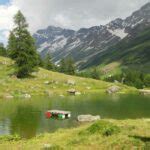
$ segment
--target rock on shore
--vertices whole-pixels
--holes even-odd
[[[109,94],[111,94],[119,92],[121,89],[119,86],[112,86],[110,87],[105,91]]]
[[[100,116],[99,115],[95,116],[88,114],[90,115],[79,115],[77,118],[78,121],[81,122],[91,122],[95,121],[100,120]]]
[[[150,90],[146,90],[142,89],[144,90],[139,90],[140,94],[145,95],[150,95]]]

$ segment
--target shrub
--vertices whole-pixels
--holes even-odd
[[[127,85],[137,87],[135,88],[142,89],[144,87],[149,87],[150,85],[150,75],[136,70],[130,69],[124,69],[121,74],[117,74],[112,76],[113,77],[106,78],[104,79],[105,81],[114,82],[114,80],[116,80],[120,82],[122,82]]]
[[[99,121],[93,124],[89,127],[87,128],[85,132],[81,132],[80,134],[86,134],[84,133],[89,134],[100,134],[104,136],[110,136],[112,135],[120,132],[120,128],[112,123],[111,123],[107,121]]]
[[[144,83],[146,87],[150,87],[150,74],[146,74],[148,75],[145,75],[144,79]]]
[[[21,137],[17,135],[3,135],[5,136],[0,136],[0,141],[16,141],[21,140]]]

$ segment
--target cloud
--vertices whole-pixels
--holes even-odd
[[[4,42],[2,43],[6,44],[9,33],[9,31],[13,26],[13,17],[15,13],[16,13],[18,9],[17,6],[10,4],[6,4],[8,5],[0,5],[0,42]]]
[[[9,30],[12,28],[13,24],[13,17],[17,10],[20,9],[23,13],[27,19],[28,22],[30,26],[29,30],[33,33],[39,29],[44,28],[50,25],[59,26],[65,28],[78,29],[82,27],[89,27],[102,24],[105,24],[114,19],[119,17],[124,18],[128,16],[134,11],[138,9],[143,5],[148,2],[150,2],[150,0],[10,0],[10,3],[6,5],[0,5],[0,30],[4,29]]]
[[[105,24],[114,19],[119,17],[124,18],[131,14],[134,11],[138,9],[147,2],[149,2],[150,0],[13,0],[13,4],[19,7],[23,12],[27,18],[30,24],[30,27],[31,31],[35,31],[40,28],[44,28],[48,26],[49,25],[53,25],[67,28],[78,29],[82,27],[88,27],[96,25]]]
[[[3,29],[4,30],[0,30],[0,43],[4,43],[6,45],[9,34],[9,30]]]
[[[16,13],[18,9],[17,6],[13,5],[0,5],[0,29],[11,29],[13,25],[13,20],[12,22],[14,14]]]

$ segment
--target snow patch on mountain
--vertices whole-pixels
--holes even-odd
[[[139,24],[143,22],[144,19],[141,19],[141,20],[130,26],[133,28]]]
[[[43,45],[42,43],[38,49],[38,53],[39,51],[41,53],[44,49],[49,47],[51,45],[47,42],[44,42]]]
[[[57,40],[65,38],[63,35],[58,35],[60,36],[55,36],[55,41],[57,41]]]
[[[129,34],[125,32],[125,29],[117,29],[113,30],[109,29],[107,30],[113,35],[120,37],[122,39],[124,38]]]
[[[74,48],[78,47],[81,43],[80,39],[78,37],[78,39],[74,41],[74,42],[69,45],[68,50],[74,49]]]
[[[35,33],[35,37],[36,36],[39,38],[46,38],[47,40],[48,36],[45,34]]]
[[[49,49],[52,53],[53,52],[57,50],[61,49],[65,46],[67,42],[67,38],[62,38],[64,39],[59,40],[55,42],[55,41],[50,45]]]

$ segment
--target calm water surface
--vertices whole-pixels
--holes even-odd
[[[0,135],[17,134],[24,138],[29,138],[33,137],[38,134],[48,132],[52,132],[60,128],[68,128],[76,126],[79,124],[76,120],[77,116],[81,114],[86,114],[99,115],[103,118],[122,119],[150,118],[150,97],[146,97],[137,95],[111,96],[112,97],[98,95],[94,96],[90,95],[92,96],[76,97],[62,98],[58,97],[53,98],[43,97],[33,98],[30,100],[16,99],[18,100],[0,100]],[[72,115],[71,119],[65,120],[60,120],[46,119],[44,115],[45,111],[49,110],[54,109],[66,110],[71,111]]]

